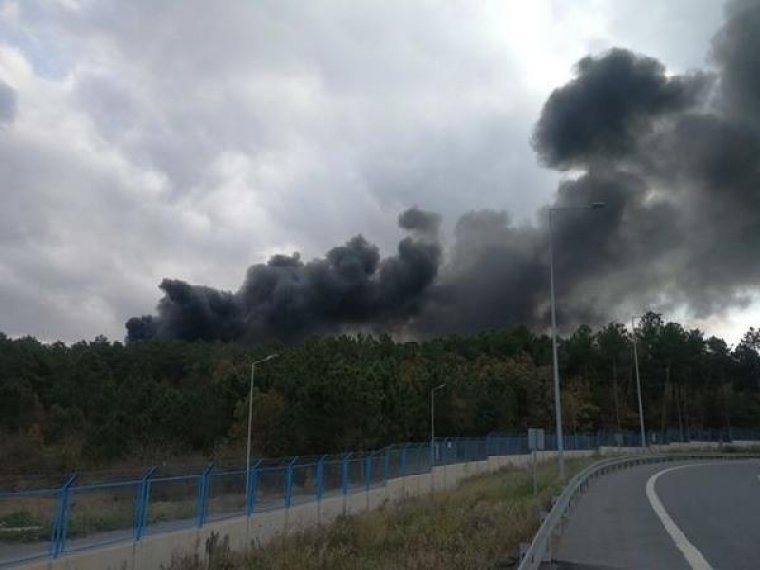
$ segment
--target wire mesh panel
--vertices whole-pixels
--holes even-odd
[[[466,455],[467,449],[465,444],[465,440],[459,439],[454,439],[449,442],[448,455],[448,463],[461,463],[466,461]]]
[[[473,450],[473,454],[472,459],[478,461],[482,461],[487,459],[488,455],[487,444],[485,439],[471,439]]]
[[[507,438],[507,453],[517,455],[522,454],[526,454],[530,452],[529,447],[528,436],[512,436]],[[545,440],[545,447],[548,448],[548,444]],[[545,433],[545,439],[547,437]]]
[[[52,531],[58,508],[60,494],[58,490],[37,490],[12,493],[0,493],[0,565],[30,561],[47,557],[50,553]]]
[[[316,500],[317,486],[318,464],[316,461],[299,465],[297,464],[292,466],[291,497],[291,505],[302,504]]]
[[[71,487],[70,492],[65,541],[61,552],[71,552],[133,539],[134,533],[135,517],[140,481],[123,482]]]
[[[436,439],[433,445],[432,450],[432,460],[434,465],[442,465],[446,463],[446,439]]]
[[[352,457],[347,462],[347,482],[345,490],[348,493],[358,492],[364,490],[366,482],[365,479],[365,462],[364,457]]]
[[[385,452],[380,452],[369,456],[365,460],[367,463],[365,467],[365,487],[370,489],[384,486],[385,479],[384,477],[385,471]]]
[[[394,447],[387,448],[388,460],[388,478],[391,479],[402,476],[402,456],[404,447]]]
[[[149,490],[146,523],[146,533],[151,534],[191,527],[197,524],[200,475],[171,477],[156,478],[151,481]]]
[[[407,457],[405,473],[407,475],[420,474],[429,470],[430,455],[429,450],[429,445],[423,444],[415,444],[407,448]]]
[[[258,479],[256,489],[254,512],[263,512],[283,508],[285,504],[286,470],[287,466],[274,466],[272,467],[260,467],[258,470]]]
[[[579,445],[578,449],[587,450],[592,448],[594,443],[593,436],[583,433],[585,434],[579,434]],[[630,439],[627,441],[630,442]],[[627,434],[628,436],[631,434]]]
[[[341,483],[342,469],[342,459],[326,459],[323,463],[323,477],[322,498],[327,498],[339,495],[342,491]]]
[[[222,472],[212,472],[209,476],[208,503],[207,509],[208,515],[208,520],[219,520],[233,516],[238,516],[246,513],[246,470]]]
[[[430,445],[429,443],[420,444],[420,463],[419,465],[420,473],[427,473],[431,471],[432,463],[432,458]]]

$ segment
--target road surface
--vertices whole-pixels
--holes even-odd
[[[666,463],[634,467],[606,475],[594,481],[573,510],[553,553],[558,568],[583,570],[622,569],[725,570],[760,569],[760,460],[736,460],[719,462]]]

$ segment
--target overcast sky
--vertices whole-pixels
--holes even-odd
[[[249,266],[275,253],[299,251],[308,259],[360,232],[389,252],[401,236],[395,221],[399,211],[414,205],[441,213],[446,236],[461,213],[477,208],[508,209],[516,220],[532,221],[537,209],[551,200],[560,176],[539,166],[530,145],[531,132],[548,94],[571,78],[575,61],[619,45],[660,59],[671,74],[709,66],[710,39],[724,19],[720,0],[571,0],[407,2],[170,1],[0,0],[0,330],[12,336],[30,334],[45,340],[73,341],[101,334],[121,340],[127,317],[152,312],[160,293],[156,287],[164,276],[235,290]],[[733,342],[758,318],[758,312],[744,310],[697,323]]]

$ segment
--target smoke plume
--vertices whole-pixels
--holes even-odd
[[[370,325],[376,329],[390,329],[418,312],[425,292],[436,277],[441,259],[441,248],[437,239],[440,220],[436,214],[413,208],[399,215],[399,225],[411,234],[399,243],[397,255],[382,260],[377,248],[360,235],[349,240],[345,245],[332,248],[325,257],[304,263],[298,254],[273,256],[267,263],[250,266],[244,284],[234,293],[167,279],[159,285],[165,294],[157,307],[158,315],[130,319],[126,324],[130,341],[156,337],[195,340],[239,340],[253,342],[271,338],[294,340],[309,332],[332,332],[360,325]]]
[[[568,173],[558,188],[553,208],[605,202],[604,210],[556,210],[553,220],[559,318],[566,325],[623,318],[654,305],[660,308],[683,306],[700,318],[745,302],[760,280],[760,93],[760,0],[740,0],[728,4],[726,25],[714,38],[711,70],[672,77],[658,60],[619,48],[580,60],[573,80],[555,90],[547,100],[535,128],[533,144],[541,164]],[[545,208],[535,225],[516,226],[506,212],[484,211],[465,213],[456,224],[454,245],[444,262],[438,236],[439,217],[415,208],[402,213],[398,224],[411,234],[399,243],[397,255],[381,260],[377,248],[360,236],[328,252],[325,258],[303,263],[298,256],[273,256],[266,265],[252,266],[240,291],[230,293],[165,279],[157,316],[130,319],[127,324],[129,340],[156,337],[255,341],[266,338],[295,339],[309,332],[364,328],[426,336],[516,324],[545,324],[548,306],[548,261],[549,207]]]

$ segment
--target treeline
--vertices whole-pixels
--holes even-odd
[[[248,348],[232,344],[172,341],[110,342],[100,337],[91,342],[43,344],[31,337],[12,339],[0,333],[0,448],[2,469],[61,469],[105,463],[124,457],[151,459],[187,454],[222,455],[244,449],[251,361],[276,352],[279,357],[257,368],[254,404],[253,441],[255,453],[271,456],[376,448],[391,443],[429,438],[429,389],[445,382],[446,388],[436,393],[436,433],[451,436],[480,436],[492,431],[524,430],[529,426],[553,427],[553,410],[550,337],[518,329],[489,331],[470,337],[451,337],[421,342],[395,342],[387,336],[311,337],[298,346],[271,345]],[[722,340],[662,319],[650,312],[639,323],[637,341],[647,427],[654,430],[753,427],[760,425],[760,333],[752,328],[733,349]],[[630,331],[617,322],[595,332],[583,325],[560,344],[565,429],[569,431],[639,429]]]

